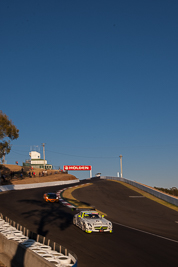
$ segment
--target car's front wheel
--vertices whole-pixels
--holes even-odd
[[[76,218],[73,218],[73,224],[76,225]]]
[[[82,230],[85,231],[86,231],[86,227],[85,224],[86,223],[82,224]]]

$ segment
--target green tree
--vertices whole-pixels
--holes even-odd
[[[10,141],[18,138],[19,136],[19,131],[16,127],[12,122],[13,121],[9,120],[8,116],[5,114],[0,110],[0,159],[4,156],[10,152],[11,148],[11,146]]]

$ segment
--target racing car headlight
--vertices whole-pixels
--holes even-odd
[[[48,197],[45,198],[48,199]]]
[[[58,199],[58,197],[55,198]]]

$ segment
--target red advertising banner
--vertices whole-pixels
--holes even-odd
[[[68,171],[90,171],[92,168],[92,166],[80,165],[64,165],[63,168],[64,172],[65,170]]]

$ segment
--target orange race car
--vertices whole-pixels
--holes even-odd
[[[45,202],[49,202],[54,203],[55,202],[59,202],[59,199],[57,195],[55,194],[57,193],[44,193],[43,198],[43,199]]]

